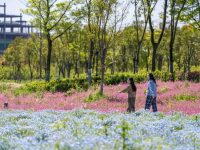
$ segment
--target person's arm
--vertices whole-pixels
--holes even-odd
[[[128,87],[121,91],[120,93],[127,93],[129,89],[129,85]]]

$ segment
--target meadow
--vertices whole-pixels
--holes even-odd
[[[13,83],[1,84],[0,105],[2,106],[0,112],[0,150],[12,150],[10,149],[20,150],[96,150],[102,149],[107,150],[130,150],[134,149],[139,150],[172,150],[170,149],[179,150],[185,149],[190,150],[196,150],[200,149],[200,84],[186,81],[166,82],[158,81],[158,94],[157,103],[159,112],[153,113],[144,110],[145,99],[146,83],[137,83],[136,113],[126,113],[127,105],[127,93],[120,93],[128,84],[122,84],[105,86],[105,94],[101,97],[98,92],[99,86],[94,86],[85,91],[72,90],[65,92],[45,92],[19,93],[22,84]],[[9,106],[6,110],[2,107],[5,102],[8,102]]]
[[[19,85],[15,84],[10,87],[0,95],[0,105],[3,110],[3,103],[8,101],[9,105],[9,109],[14,110],[43,110],[47,109],[58,110],[86,109],[96,110],[102,112],[125,112],[127,108],[127,93],[120,93],[120,91],[126,88],[127,84],[122,84],[105,86],[105,93],[103,97],[98,94],[99,87],[95,86],[86,91],[81,91],[73,90],[66,92],[54,92],[56,93],[48,92],[40,92],[24,94],[15,95],[11,93],[13,86],[18,87]],[[166,82],[158,81],[158,96],[157,100],[158,106],[158,111],[163,112],[167,114],[174,112],[182,112],[189,115],[194,114],[198,114],[200,111],[200,84],[186,81]],[[137,83],[136,106],[136,111],[144,108],[146,98],[145,97],[146,83]]]

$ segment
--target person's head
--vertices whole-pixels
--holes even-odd
[[[148,80],[153,80],[156,85],[156,81],[152,73],[149,73],[148,78]]]
[[[133,78],[128,78],[128,82],[130,85],[133,91],[136,91],[136,88]]]

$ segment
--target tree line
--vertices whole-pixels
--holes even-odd
[[[78,76],[87,73],[88,83],[91,84],[92,80],[92,74],[101,77],[100,89],[100,93],[103,93],[103,86],[105,73],[115,74],[117,72],[132,72],[137,73],[144,70],[149,71],[164,70],[171,73],[171,79],[174,80],[174,70],[178,71],[189,72],[192,66],[198,67],[200,63],[199,39],[200,29],[200,8],[198,0],[166,0],[162,1],[156,0],[128,0],[124,1],[120,0],[63,0],[62,2],[55,0],[28,0],[27,7],[23,12],[32,16],[32,21],[39,30],[39,32],[30,36],[28,39],[17,38],[12,42],[4,53],[3,57],[7,65],[12,66],[12,71],[17,79],[26,67],[30,75],[31,80],[36,77],[42,79],[45,74],[45,81],[50,81],[51,76],[65,77]],[[153,18],[158,3],[162,3],[162,11],[160,16],[160,22],[156,23]],[[131,23],[127,24],[127,16],[132,14]],[[179,25],[180,22],[184,22],[184,25]]]

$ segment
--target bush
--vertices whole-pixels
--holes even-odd
[[[87,76],[81,76],[81,78],[66,79],[58,80],[53,80],[49,82],[41,81],[37,81],[26,83],[22,88],[26,91],[31,92],[35,92],[39,91],[41,92],[45,91],[56,92],[65,92],[69,91],[73,89],[79,91],[86,90],[89,88]],[[147,80],[147,72],[141,72],[136,74],[132,73],[117,73],[113,75],[107,74],[105,74],[104,84],[105,83],[107,85],[115,85],[117,84],[126,82],[128,78],[133,77],[135,82],[138,83],[143,82]],[[171,77],[171,74],[167,72],[155,71],[153,74],[157,80],[159,79],[165,81],[169,81]],[[199,80],[199,72],[195,73],[193,72],[189,74],[188,73],[188,78],[190,81],[194,81],[198,82]],[[98,76],[92,76],[92,85],[98,85],[100,82],[100,77]],[[184,75],[180,75],[175,77],[177,78],[178,79]]]
[[[190,81],[196,82],[200,82],[200,72],[196,71],[192,72],[189,72],[187,75],[187,79]]]
[[[194,95],[189,94],[185,95],[187,94],[179,94],[181,95],[176,95],[175,97],[176,101],[194,101],[198,99],[198,97]]]
[[[178,75],[178,79],[181,80],[186,80],[194,82],[200,82],[200,71],[195,71],[191,72],[185,73],[181,73]]]
[[[89,87],[86,79],[64,79],[62,80],[53,80],[49,82],[41,81],[36,81],[27,83],[16,91],[17,92],[23,90],[29,92],[42,92],[46,91],[55,92],[66,92],[72,89],[81,90],[87,90]]]

